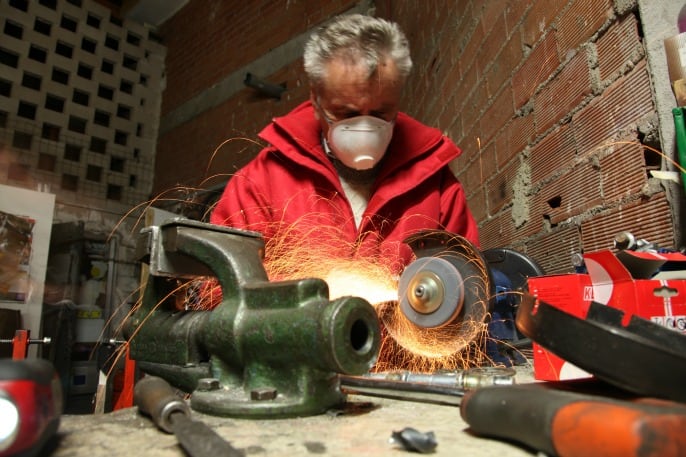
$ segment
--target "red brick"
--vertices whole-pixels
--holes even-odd
[[[474,134],[474,136],[479,136],[479,132],[477,130],[481,116],[481,112],[483,107],[481,104],[477,103],[475,99],[478,98],[478,94],[472,94],[472,96],[466,101],[461,110],[460,113],[464,127],[465,135]],[[482,145],[485,141],[482,137]]]
[[[479,121],[479,126],[481,133],[481,138],[482,142],[489,142],[496,132],[500,129],[513,117],[514,113],[512,97],[512,92],[510,88],[506,88],[501,92],[488,109],[484,111]]]
[[[598,97],[574,116],[572,121],[579,151],[589,151],[601,143],[613,141],[613,136],[637,123],[642,117],[654,111],[650,81],[645,67],[645,63],[641,63],[630,73],[618,80],[609,87]]]
[[[501,208],[512,200],[513,193],[512,184],[514,183],[521,164],[517,163],[512,163],[499,173],[491,177],[487,178],[488,189],[488,193],[487,197],[489,214],[496,214]]]
[[[505,8],[505,12],[506,24],[508,36],[513,33],[524,15],[533,2],[529,0],[509,0]]]
[[[610,20],[613,14],[611,0],[574,0],[569,9],[561,14],[557,28],[557,32],[560,57],[563,61],[568,52],[575,50],[597,32],[606,23]]]
[[[536,194],[534,198],[534,213],[547,219],[554,226],[566,221],[572,217],[577,216],[595,207],[599,207],[602,202],[600,179],[599,171],[589,163],[583,163],[566,172],[558,178],[544,185]]]
[[[459,110],[452,110],[456,115],[453,121],[446,130],[446,134],[454,141],[461,146],[464,135],[463,118],[459,114]]]
[[[503,247],[511,245],[514,241],[514,228],[512,221],[510,210],[508,209],[484,221],[480,228],[480,241],[483,249]]]
[[[572,254],[581,253],[582,249],[579,226],[569,226],[546,233],[527,242],[527,254],[533,259],[542,267],[546,274],[557,274],[570,273],[574,271],[571,261]]]
[[[540,133],[544,132],[557,122],[570,114],[591,92],[590,72],[585,52],[579,52],[552,81],[548,83],[534,99],[534,112],[536,120],[536,131]]]
[[[162,106],[163,116],[228,75],[299,34],[306,32],[312,21],[319,23],[330,15],[341,12],[355,5],[352,0],[317,3],[316,10],[309,9],[308,2],[293,2],[285,12],[282,0],[265,0],[250,2],[235,0],[216,1],[206,0],[195,0],[187,4],[161,27],[159,32],[167,49],[166,67],[167,83]],[[260,17],[259,27],[255,24],[256,10]],[[284,20],[284,14],[288,14],[289,20]]]
[[[557,53],[555,33],[549,33],[543,41],[536,46],[526,59],[521,67],[512,77],[512,84],[515,100],[515,108],[519,108],[534,96],[536,88],[549,77],[558,66],[560,62]]]
[[[533,140],[534,132],[534,117],[532,113],[524,116],[515,116],[512,120],[505,128],[504,133],[506,140],[504,147],[498,148],[497,152],[499,168],[518,154]]]
[[[467,195],[471,195],[479,190],[482,186],[484,175],[482,167],[482,161],[477,159],[470,162],[466,169],[460,170],[460,174],[458,176],[463,185]]]
[[[532,182],[534,186],[554,173],[559,169],[568,166],[574,158],[576,153],[574,133],[569,125],[563,125],[552,132],[532,148],[529,158],[531,168]]]
[[[612,240],[615,234],[621,231],[628,231],[638,238],[645,239],[666,248],[675,248],[674,226],[675,222],[671,215],[670,206],[664,193],[653,195],[650,199],[634,201],[611,209],[602,214],[583,222],[581,226],[582,232],[583,247],[585,251],[592,251],[612,248]]]
[[[480,175],[481,179],[485,182],[491,177],[495,175],[497,171],[496,163],[496,150],[495,145],[492,143],[488,145],[481,145],[479,149],[479,163]]]
[[[471,66],[462,74],[461,79],[454,88],[454,94],[458,108],[461,108],[475,89],[478,79],[478,74],[476,66]]]
[[[603,197],[606,204],[612,204],[630,196],[638,194],[647,181],[644,154],[644,147],[637,141],[624,142],[613,145],[609,154],[599,160],[601,172],[601,180],[603,191]]]
[[[496,62],[496,58],[504,44],[509,40],[505,32],[505,19],[501,11],[501,13],[491,25],[491,27],[484,30],[486,37],[482,44],[480,45],[477,59],[475,61],[479,69],[479,74],[482,75],[486,73],[486,68]]]
[[[564,6],[566,5],[568,0],[539,0],[532,2],[531,8],[526,15],[523,23],[522,30],[523,35],[522,37],[524,45],[532,46],[549,30],[550,26]]]
[[[473,216],[478,224],[487,219],[487,206],[485,200],[484,190],[485,189],[481,188],[474,192],[467,198],[467,203]],[[483,237],[480,238],[483,240]]]
[[[476,64],[475,60],[479,58],[482,43],[485,36],[483,29],[477,25],[473,32],[469,37],[466,45],[460,57],[460,58],[465,68]],[[469,30],[465,29],[465,33]]]
[[[435,99],[436,103],[444,103],[452,97],[454,96],[456,87],[460,86],[462,77],[461,74],[461,68],[458,62],[454,65],[452,65],[447,70],[444,76],[438,79],[436,86],[432,92]]]
[[[628,15],[619,23],[614,24],[596,43],[600,75],[601,79],[605,80],[627,65],[628,62],[635,62],[644,55],[642,42],[638,32],[638,25],[636,19],[633,15]]]
[[[514,69],[520,64],[523,57],[522,45],[518,34],[514,34],[505,44],[488,69],[485,78],[489,95],[497,93],[501,87],[510,81]]]
[[[162,135],[158,140],[154,192],[159,193],[179,184],[194,186],[199,185],[210,176],[220,174],[224,181],[227,177],[226,173],[231,173],[241,167],[261,149],[256,140],[258,132],[270,121],[272,116],[282,115],[307,97],[307,86],[296,82],[300,75],[298,63],[273,75],[274,80],[288,80],[287,84],[290,89],[280,101],[270,99],[256,98],[252,90],[247,88],[225,102],[200,114],[191,120]],[[238,120],[250,120],[238,129],[235,126]],[[212,153],[227,139],[232,139],[219,149],[213,157]],[[173,160],[181,154],[184,160]]]

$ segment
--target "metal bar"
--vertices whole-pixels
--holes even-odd
[[[417,382],[399,381],[357,376],[339,375],[341,390],[347,394],[369,396],[426,403],[431,403],[452,406],[459,406],[466,391],[465,389],[452,386],[430,384]]]

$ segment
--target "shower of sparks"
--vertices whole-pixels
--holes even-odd
[[[381,268],[374,264],[346,259],[335,261],[330,260],[333,266],[323,278],[329,285],[330,299],[353,295],[363,298],[373,305],[389,301],[397,300],[398,290],[396,280]]]
[[[382,259],[353,259],[341,254],[355,250],[344,243],[334,244],[335,235],[329,248],[312,249],[307,243],[307,236],[299,237],[301,242],[293,244],[294,237],[274,237],[266,247],[274,253],[265,262],[265,268],[271,280],[300,279],[304,277],[318,277],[324,279],[329,285],[331,299],[351,294],[366,299],[374,306],[382,324],[382,343],[375,371],[409,370],[416,372],[431,372],[460,369],[490,363],[483,349],[487,338],[486,323],[478,321],[462,323],[463,328],[459,336],[450,333],[449,329],[420,329],[410,322],[400,311],[398,304],[398,272]],[[130,237],[142,227],[147,208],[172,204],[179,206],[195,204],[192,197],[205,190],[205,182],[229,179],[231,174],[217,174],[207,177],[196,187],[178,186],[161,193],[154,198],[133,207],[112,230],[107,241],[119,231]],[[173,302],[176,309],[210,309],[220,303],[221,292],[213,279],[199,278],[186,283],[180,283],[166,303]],[[108,374],[109,376],[126,354],[129,342],[125,340],[113,354]],[[131,296],[139,294],[139,298],[131,310],[127,310],[128,297],[114,313],[125,312],[128,319],[141,305],[141,290],[133,290]],[[641,143],[642,147],[658,155],[682,173],[686,171],[680,164],[660,151]],[[597,146],[585,155],[589,157],[605,147],[626,144],[641,144],[634,141],[610,141]],[[223,146],[233,140],[245,140],[257,146],[261,145],[246,138],[234,138],[219,145],[213,153],[205,174],[208,174],[213,160]],[[112,331],[115,340],[124,339],[124,328],[117,328]],[[126,219],[135,221],[128,233],[120,228]],[[199,220],[207,220],[212,207],[208,207],[203,214],[197,214]],[[477,138],[479,151],[481,156],[481,141]],[[105,327],[109,328],[113,314]],[[41,182],[32,182],[33,187]],[[91,355],[94,359],[96,347]],[[136,331],[144,327],[144,322]]]
[[[439,370],[449,370],[462,369],[481,364],[486,360],[482,348],[487,329],[486,323],[490,286],[486,263],[471,244],[462,237],[456,236],[444,241],[445,250],[436,254],[449,260],[457,255],[465,262],[462,274],[472,271],[471,275],[463,278],[459,287],[464,291],[465,297],[461,312],[457,317],[443,325],[433,328],[420,328],[407,318],[396,303],[389,302],[378,308],[379,315],[390,338],[386,338],[376,368],[379,372],[402,368],[417,372],[433,372]],[[443,306],[458,306],[453,303],[443,303]],[[401,297],[409,292],[399,291]]]
[[[399,275],[398,260],[376,255],[361,255],[358,246],[346,241],[339,227],[326,228],[318,225],[309,232],[277,224],[266,239],[264,264],[268,279],[273,282],[311,278],[321,278],[328,284],[330,301],[345,296],[355,296],[365,299],[376,309],[381,325],[381,346],[377,360],[371,371],[389,371],[404,370],[427,373],[443,370],[458,370],[490,363],[485,353],[485,343],[487,336],[486,313],[488,298],[471,305],[479,311],[477,317],[463,321],[461,316],[441,328],[421,328],[412,323],[399,309]],[[187,283],[180,282],[171,297],[165,297],[166,305],[176,310],[193,310],[212,309],[221,303],[222,296],[221,289],[214,278],[199,277]],[[481,284],[475,295],[487,297],[488,284]],[[116,354],[121,358],[128,347],[126,342]],[[477,270],[481,268],[485,278],[485,265],[478,265]],[[142,306],[139,299],[132,312]],[[311,226],[311,220],[307,220],[303,226]]]
[[[257,227],[247,228],[266,234],[264,267],[271,282],[315,277],[323,279],[328,284],[330,300],[345,296],[355,296],[367,300],[377,311],[382,326],[382,344],[375,371],[406,370],[425,372],[466,368],[488,362],[483,349],[487,336],[484,310],[483,319],[454,322],[440,328],[431,329],[419,328],[400,312],[398,284],[400,268],[397,259],[359,255],[357,246],[346,240],[339,227],[324,227],[311,221],[319,219],[315,213],[302,226],[312,226],[311,232],[296,232],[277,223],[265,231]],[[174,304],[176,310],[185,309],[189,310],[212,309],[221,303],[221,290],[214,278],[196,278],[176,291],[172,300],[166,302]],[[189,203],[186,198],[175,198],[178,194],[186,196],[202,190],[202,183],[196,188],[177,187],[161,194],[153,200],[137,206],[125,217],[140,214],[134,228],[141,226],[145,207],[166,202]],[[201,215],[203,220],[207,219],[212,208],[207,206],[206,213]],[[487,310],[487,302],[474,304]],[[212,159],[223,146],[225,141],[213,152]],[[205,179],[218,179],[219,174]],[[141,305],[139,300],[132,312]],[[318,240],[318,244],[310,243],[314,239]]]
[[[325,245],[308,242],[310,238],[300,236],[295,243],[290,236],[288,244],[281,238],[272,237],[267,243],[265,249],[267,255],[263,264],[271,281],[293,280],[311,277],[323,279],[328,283],[330,300],[344,296],[355,296],[367,300],[377,311],[382,326],[382,346],[374,371],[405,370],[420,372],[460,369],[481,364],[486,359],[482,349],[486,331],[488,291],[489,286],[484,264],[478,259],[469,260],[477,264],[478,277],[468,282],[469,286],[477,289],[471,295],[485,298],[477,303],[469,304],[472,318],[464,321],[459,318],[439,328],[420,328],[409,320],[401,311],[399,305],[398,276],[381,257],[341,257],[331,253],[354,252],[352,248],[343,249],[341,239],[336,237],[336,249],[331,249]],[[206,281],[195,288],[200,293],[195,295],[195,309],[210,309],[220,304],[221,294],[218,284],[208,288]],[[317,235],[321,241],[321,226]]]

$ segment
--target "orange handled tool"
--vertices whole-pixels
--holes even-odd
[[[469,392],[464,397],[460,406],[461,415],[474,434],[518,442],[552,456],[567,457],[672,457],[683,456],[686,452],[686,405],[662,400],[643,399],[637,400],[622,400],[553,388],[546,383],[505,387],[486,387]]]

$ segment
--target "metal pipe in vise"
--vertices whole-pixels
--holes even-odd
[[[186,220],[176,219],[143,231],[144,256],[149,263],[150,274],[145,288],[141,307],[128,322],[127,335],[130,340],[130,353],[144,372],[160,376],[178,388],[191,393],[191,408],[208,414],[247,417],[277,417],[317,414],[343,402],[345,398],[339,387],[336,374],[364,374],[375,363],[380,345],[379,321],[374,308],[363,298],[345,297],[330,301],[326,281],[316,278],[269,283],[262,261],[263,241],[260,234]],[[215,276],[221,285],[223,301],[213,311],[180,311],[164,306],[176,286],[168,278],[189,278],[197,276]]]

